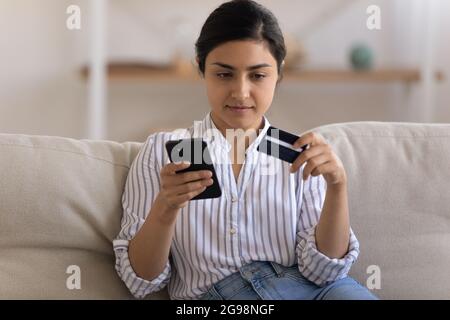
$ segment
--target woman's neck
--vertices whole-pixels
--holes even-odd
[[[261,118],[261,121],[257,125],[246,128],[232,128],[228,126],[223,122],[215,118],[211,112],[211,117],[216,127],[232,146],[233,150],[238,146],[245,145],[245,151],[251,143],[255,140],[259,133],[260,129],[264,128],[264,118]],[[232,139],[227,138],[227,130],[239,130],[238,134],[234,131]],[[245,134],[239,134],[239,132],[243,133]]]

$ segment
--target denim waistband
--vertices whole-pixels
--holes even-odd
[[[261,279],[270,276],[274,275],[281,276],[283,273],[283,267],[273,262],[257,261],[240,267],[238,272],[236,272],[214,284],[214,287],[218,290],[220,290],[227,286],[230,283],[242,278],[250,282],[253,279]]]
[[[230,284],[245,286],[250,282],[261,280],[268,277],[273,276],[282,277],[285,272],[285,268],[288,268],[274,262],[260,261],[256,261],[249,264],[243,266],[238,269],[238,271],[222,279],[216,283],[208,290],[207,294],[220,299]]]

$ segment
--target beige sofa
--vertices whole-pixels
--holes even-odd
[[[109,141],[76,140],[57,137],[0,134],[0,298],[105,299],[133,299],[115,272],[112,241],[119,231],[121,216],[121,196],[128,170],[141,145],[135,142],[121,143]],[[346,166],[349,179],[349,194],[352,226],[361,243],[361,255],[350,273],[363,284],[381,285],[373,291],[384,299],[450,298],[450,174],[450,125],[409,124],[370,122],[360,122],[329,125],[317,128],[332,144]],[[167,293],[163,291],[148,298],[167,298]],[[80,288],[74,287],[79,279]]]

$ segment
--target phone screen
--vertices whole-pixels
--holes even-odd
[[[192,200],[196,200],[220,197],[222,193],[212,161],[206,142],[199,138],[192,138],[190,139],[171,140],[166,142],[166,150],[171,162],[189,161],[192,164],[187,168],[177,171],[177,173],[181,173],[191,171],[208,170],[212,172],[213,184],[207,187],[203,192],[191,199]]]

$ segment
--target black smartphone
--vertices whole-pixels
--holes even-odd
[[[188,139],[172,140],[167,141],[165,145],[170,161],[173,162],[190,161],[190,167],[177,171],[177,173],[181,173],[191,171],[208,170],[212,172],[213,184],[207,187],[204,191],[193,198],[191,200],[214,198],[220,197],[222,194],[220,186],[217,177],[206,142],[199,138],[192,138]]]

